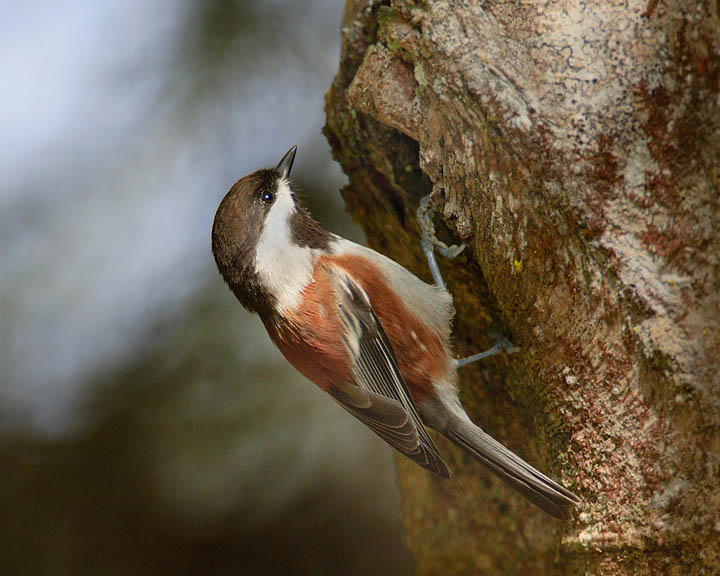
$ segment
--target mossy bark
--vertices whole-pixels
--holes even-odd
[[[458,356],[490,345],[484,331],[495,323],[523,348],[522,356],[497,359],[465,370],[460,381],[462,400],[471,416],[497,438],[581,495],[585,503],[569,523],[552,521],[445,442],[441,444],[457,476],[445,482],[400,459],[397,472],[404,499],[405,532],[420,574],[720,574],[720,19],[716,2],[582,3],[573,4],[347,0],[340,70],[327,96],[327,136],[350,181],[343,193],[349,210],[365,230],[370,244],[429,280],[414,216],[419,198],[432,191],[447,238],[467,242],[469,247],[457,260],[440,262],[458,309],[455,331]]]

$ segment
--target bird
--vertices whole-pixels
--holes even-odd
[[[429,471],[446,478],[452,475],[427,429],[435,430],[480,462],[534,504],[555,518],[566,518],[580,500],[576,495],[530,465],[473,423],[459,402],[456,371],[460,366],[499,351],[502,346],[466,359],[454,359],[451,343],[451,330],[454,313],[452,297],[442,282],[432,254],[432,233],[424,233],[423,244],[436,283],[428,284],[389,257],[325,230],[310,214],[295,193],[290,177],[297,149],[294,145],[272,169],[260,169],[238,180],[222,199],[215,214],[211,235],[212,253],[222,278],[245,309],[258,314],[270,338],[291,365],[396,450]]]

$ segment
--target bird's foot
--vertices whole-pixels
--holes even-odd
[[[429,194],[421,199],[417,212],[417,220],[422,233],[421,245],[425,254],[435,284],[443,288],[445,285],[438,267],[434,252],[436,248],[439,253],[449,259],[453,259],[463,251],[466,246],[464,243],[459,245],[448,245],[437,238],[434,224],[432,218],[434,211],[430,201],[430,196]]]
[[[455,369],[465,366],[491,356],[499,354],[504,352],[508,354],[514,354],[520,352],[521,348],[513,345],[505,336],[494,331],[490,331],[489,334],[494,338],[496,342],[494,346],[486,351],[463,358],[454,359],[454,365]]]

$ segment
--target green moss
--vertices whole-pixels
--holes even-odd
[[[389,50],[394,53],[399,51],[400,50],[400,46],[398,42],[393,40],[389,40],[385,45],[388,49]]]
[[[423,66],[421,62],[415,63],[414,71],[414,75],[417,82],[419,86],[424,87],[428,86],[428,83]]]
[[[381,6],[378,11],[377,22],[380,28],[386,26],[389,21],[401,16],[397,10],[391,6]]]

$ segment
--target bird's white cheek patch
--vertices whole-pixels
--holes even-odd
[[[297,210],[288,184],[284,179],[278,182],[276,198],[266,217],[258,242],[256,250],[255,269],[266,289],[276,298],[278,311],[295,309],[300,303],[302,292],[312,278],[313,251],[308,246],[302,247],[293,242],[289,220]]]

